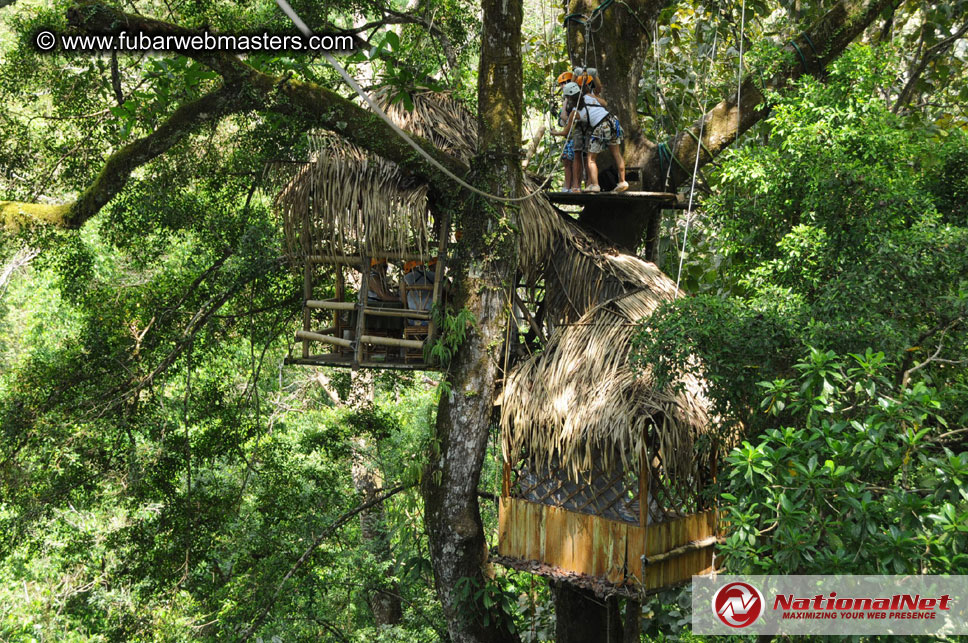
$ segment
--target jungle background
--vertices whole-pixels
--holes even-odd
[[[282,233],[263,168],[271,161],[307,159],[311,120],[276,110],[243,110],[204,123],[134,171],[118,194],[80,225],[5,226],[0,252],[0,641],[256,640],[449,641],[448,622],[436,595],[420,488],[433,448],[436,405],[447,389],[435,373],[355,373],[283,365],[300,315],[301,279],[281,257]],[[641,323],[636,357],[668,380],[700,363],[722,431],[740,430],[743,440],[728,456],[716,492],[730,525],[718,559],[725,571],[780,573],[968,573],[968,106],[966,2],[892,2],[824,72],[764,93],[771,110],[697,177],[694,211],[669,211],[663,216],[657,262],[688,294]],[[68,203],[97,179],[107,155],[166,125],[166,120],[219,85],[218,73],[195,59],[179,55],[39,54],[31,39],[41,26],[65,32],[72,2],[0,1],[0,201]],[[786,43],[837,3],[826,1],[666,2],[652,24],[652,56],[620,63],[643,66],[635,107],[646,138],[667,141],[750,74],[769,78],[784,60]],[[352,30],[362,45],[343,59],[354,75],[409,106],[416,91],[448,91],[475,110],[481,37],[486,36],[479,5],[461,0],[382,2],[293,3],[310,26]],[[547,118],[554,76],[569,67],[560,4],[525,4],[522,38],[525,149]],[[493,567],[484,586],[456,586],[525,641],[556,639],[551,591],[541,578]],[[290,27],[273,2],[138,2],[117,8],[189,27],[236,32]],[[673,589],[642,604],[643,638],[688,638],[688,592]],[[248,55],[245,62],[263,72],[310,81],[353,99],[326,62],[311,55]],[[479,488],[486,536],[494,545],[500,448],[492,432]],[[559,141],[545,135],[529,167],[540,175],[555,171]]]

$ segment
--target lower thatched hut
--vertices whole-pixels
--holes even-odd
[[[686,376],[675,391],[657,391],[648,373],[636,373],[628,360],[637,323],[674,296],[675,284],[652,264],[627,255],[601,253],[595,257],[603,275],[597,295],[606,299],[574,320],[557,326],[543,351],[509,373],[502,398],[502,438],[505,472],[500,511],[498,561],[602,592],[636,595],[690,580],[692,575],[711,572],[717,532],[716,514],[702,490],[715,474],[715,456],[706,433],[710,423],[699,380]]]

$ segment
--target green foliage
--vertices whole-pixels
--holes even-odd
[[[965,356],[968,304],[968,229],[955,223],[959,215],[952,196],[960,189],[957,161],[968,149],[968,139],[960,134],[931,139],[889,110],[874,89],[889,79],[888,56],[873,48],[856,45],[832,65],[826,83],[802,78],[798,92],[779,96],[770,120],[770,145],[743,148],[727,154],[716,193],[704,203],[708,227],[715,231],[709,246],[718,255],[701,281],[716,284],[699,297],[682,298],[656,312],[638,339],[639,361],[654,369],[662,383],[684,369],[704,374],[716,412],[728,427],[742,422],[753,433],[773,421],[753,413],[761,379],[790,378],[792,365],[804,345],[822,346],[844,355],[875,347],[900,366],[939,348],[944,358],[957,361]],[[931,363],[927,381],[947,392],[941,382],[964,379],[963,370]],[[952,393],[955,418],[965,413],[964,401]]]
[[[726,571],[763,574],[856,573],[960,573],[968,568],[968,450],[963,427],[968,415],[968,240],[961,198],[968,141],[961,131],[924,125],[923,115],[894,113],[879,91],[893,82],[897,50],[856,45],[834,64],[824,82],[801,78],[796,92],[773,96],[768,143],[731,150],[715,179],[715,191],[704,203],[701,242],[685,264],[700,274],[687,276],[702,294],[668,303],[642,324],[635,359],[664,385],[674,383],[676,374],[688,370],[703,378],[724,438],[735,434],[740,444],[727,455],[721,487],[728,537],[721,550]]]
[[[493,618],[498,618],[505,628],[514,633],[515,625],[512,615],[516,612],[517,596],[512,587],[498,579],[486,579],[482,585],[477,579],[470,577],[464,577],[458,580],[455,589],[455,597],[459,605],[468,612],[468,618],[481,618],[485,625],[489,625]],[[483,605],[487,611],[480,614],[475,614],[478,605]]]
[[[468,330],[475,327],[477,322],[472,312],[466,308],[456,313],[450,305],[443,307],[435,306],[433,311],[434,321],[439,333],[439,337],[425,348],[428,361],[434,361],[446,369],[464,341]]]
[[[867,352],[843,356],[814,349],[796,366],[797,378],[760,383],[767,396],[760,406],[774,417],[786,414],[792,420],[736,448],[728,457],[728,478],[723,495],[728,507],[729,537],[721,549],[727,570],[738,573],[791,574],[851,573],[878,574],[963,573],[968,569],[968,452],[945,416],[944,396],[920,379],[899,385],[893,381],[893,366],[882,353]]]

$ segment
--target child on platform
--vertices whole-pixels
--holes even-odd
[[[596,193],[601,191],[598,180],[597,156],[607,148],[612,153],[620,180],[613,191],[622,192],[630,187],[625,179],[625,166],[620,147],[624,137],[617,117],[609,113],[603,98],[588,91],[598,83],[590,82],[590,76],[586,76],[583,89],[576,84],[569,94],[574,97],[573,111],[578,122],[582,123],[589,133],[587,144],[583,149],[587,150],[588,172],[586,192]]]
[[[558,117],[558,127],[564,128],[558,131],[552,130],[552,136],[566,136],[567,140],[564,146],[560,157],[564,167],[565,177],[564,182],[563,191],[569,192],[580,187],[580,181],[574,181],[573,165],[575,157],[574,145],[569,132],[565,126],[568,121],[569,112],[566,108],[567,99],[564,95]],[[566,71],[559,75],[557,81],[559,92],[574,78],[572,72]]]

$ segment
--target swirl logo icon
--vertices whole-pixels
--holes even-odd
[[[713,610],[721,622],[733,628],[744,628],[754,623],[763,612],[765,601],[760,591],[751,585],[744,582],[731,582],[720,588],[713,597],[712,602]]]

